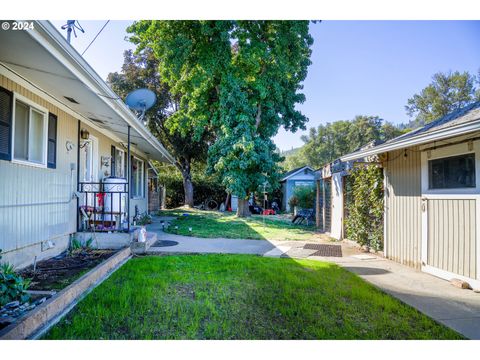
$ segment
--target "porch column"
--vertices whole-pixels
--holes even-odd
[[[127,212],[128,230],[130,233],[130,199],[131,179],[131,165],[130,144],[131,146],[130,139],[131,128],[128,124],[127,141]]]
[[[80,190],[80,142],[81,134],[80,136],[81,128],[81,122],[82,121],[78,120],[77,133],[77,159],[76,170],[77,180],[76,191],[79,192]],[[80,223],[79,219],[80,219],[79,198],[80,197],[76,196],[76,231],[79,232],[80,230]]]
[[[317,229],[320,228],[320,223],[321,225],[320,218],[321,213],[320,204],[320,181],[318,178],[316,181],[316,225]]]
[[[322,208],[322,217],[323,223],[322,230],[325,231],[326,227],[326,199],[325,194],[326,196],[325,187],[325,182],[322,176],[322,181],[324,181],[322,189],[322,197],[323,201]]]

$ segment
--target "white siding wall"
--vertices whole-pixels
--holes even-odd
[[[76,219],[77,213],[76,200],[71,197],[77,186],[77,138],[78,120],[61,110],[42,98],[32,93],[4,76],[0,75],[0,86],[24,96],[58,116],[57,131],[57,169],[50,169],[18,164],[8,161],[0,160],[0,247],[3,251],[3,261],[7,261],[18,267],[23,267],[31,264],[36,256],[38,260],[56,255],[66,249],[69,243],[69,235],[76,232]],[[90,133],[98,138],[99,142],[98,161],[100,165],[100,156],[111,156],[111,145],[122,147],[103,134],[82,123],[82,128],[88,129]],[[145,176],[145,198],[130,200],[130,215],[133,216],[136,204],[141,212],[147,211],[147,176]],[[65,145],[68,140],[75,144],[74,149],[68,152]],[[54,242],[55,246],[47,251],[43,245],[48,241]],[[106,168],[99,165],[99,179],[103,179]],[[147,170],[147,159],[139,153],[135,155],[145,161],[145,174]],[[75,165],[75,170],[71,171],[71,164]],[[82,163],[79,170],[82,171]]]
[[[24,96],[50,111],[58,116],[57,149],[57,169],[49,169],[17,164],[7,161],[0,160],[0,247],[4,253],[3,261],[8,261],[19,267],[24,266],[32,262],[36,255],[39,259],[54,255],[64,250],[68,245],[68,235],[75,232],[75,225],[76,203],[71,197],[76,185],[76,172],[70,170],[70,163],[76,163],[76,148],[68,153],[64,145],[68,139],[76,144],[77,132],[77,120],[36,95],[8,79],[0,75],[0,86]],[[48,240],[54,241],[55,247],[49,250],[42,251],[41,243]]]

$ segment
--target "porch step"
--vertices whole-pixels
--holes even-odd
[[[147,232],[146,235],[146,241],[144,242],[132,241],[130,246],[132,253],[137,254],[145,254],[150,247],[157,241],[157,234],[153,232]],[[138,237],[135,238],[138,239]]]

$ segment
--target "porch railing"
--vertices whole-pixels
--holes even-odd
[[[78,231],[110,232],[129,232],[128,197],[128,183],[79,182],[78,187],[79,196],[78,221],[79,227]]]

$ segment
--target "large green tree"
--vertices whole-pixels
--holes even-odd
[[[411,127],[416,127],[424,125],[453,111],[461,108],[475,101],[480,101],[480,88],[476,88],[476,85],[480,85],[480,75],[477,77],[467,72],[460,73],[459,71],[445,73],[439,72],[433,75],[432,82],[419,93],[410,98],[405,108],[408,114],[413,120],[410,124]]]
[[[124,51],[124,63],[120,73],[116,72],[108,74],[107,81],[115,92],[124,98],[130,91],[140,88],[147,88],[155,92],[157,96],[157,102],[147,113],[147,125],[150,130],[169,151],[175,159],[175,166],[181,174],[183,180],[184,204],[192,208],[194,204],[194,189],[192,179],[192,166],[194,162],[206,162],[208,142],[211,138],[210,132],[206,128],[195,129],[188,118],[178,113],[179,105],[179,97],[171,92],[168,85],[160,77],[159,71],[161,64],[151,48],[145,47],[134,53],[130,51]]]
[[[161,64],[160,75],[169,86],[171,93],[179,98],[179,115],[186,120],[197,130],[210,125],[215,129],[215,140],[209,148],[209,169],[220,174],[227,191],[239,195],[238,216],[249,216],[247,201],[250,194],[267,182],[273,189],[278,183],[280,168],[278,164],[281,159],[271,139],[281,126],[290,131],[304,129],[307,118],[296,109],[295,105],[306,100],[301,91],[302,83],[307,74],[313,40],[309,33],[309,21],[139,21],[128,30],[133,33],[131,38],[140,48],[151,47]]]

